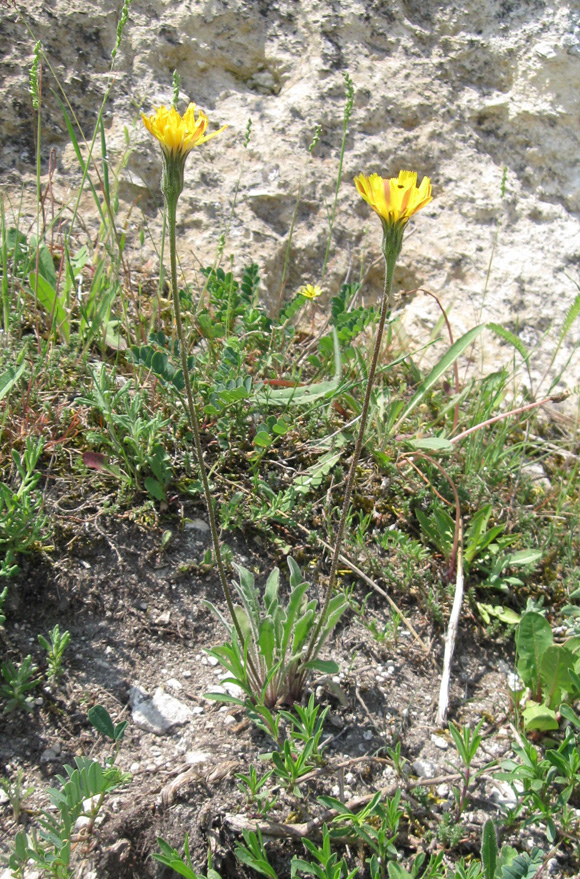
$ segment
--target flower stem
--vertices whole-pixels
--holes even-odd
[[[391,294],[392,282],[396,259],[386,259],[385,282],[379,322],[366,385],[365,396],[362,409],[358,434],[347,480],[341,516],[336,536],[329,578],[325,594],[324,601],[317,625],[311,638],[304,662],[308,662],[312,657],[319,634],[325,622],[336,579],[346,524],[348,516],[357,467],[362,447],[370,403],[373,384],[387,316],[391,309]]]
[[[203,456],[199,424],[196,407],[193,398],[187,360],[187,353],[182,323],[177,278],[176,233],[176,214],[178,195],[166,192],[166,199],[170,252],[172,293],[182,369],[184,377],[189,421],[193,433],[195,450],[207,508],[214,553],[220,581],[229,612],[241,646],[246,642],[236,615],[231,590],[227,581],[220,545],[214,506]],[[250,671],[258,685],[260,680],[249,654],[247,660]]]

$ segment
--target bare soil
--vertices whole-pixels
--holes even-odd
[[[224,878],[257,875],[234,859],[232,852],[242,826],[261,825],[272,862],[281,877],[290,876],[290,856],[305,854],[299,838],[306,825],[323,813],[316,796],[330,794],[349,802],[383,789],[391,794],[402,785],[406,812],[400,844],[405,855],[441,849],[435,833],[446,812],[452,812],[457,756],[448,732],[434,728],[444,639],[411,601],[397,597],[421,639],[421,644],[402,626],[397,640],[381,644],[349,613],[326,651],[341,663],[341,682],[313,681],[312,688],[321,703],[330,705],[324,736],[329,739],[326,764],[313,772],[300,801],[279,790],[277,806],[264,820],[247,808],[234,776],[254,765],[261,774],[269,766],[259,758],[272,749],[272,742],[251,725],[240,708],[204,699],[223,673],[211,664],[203,651],[219,643],[225,635],[203,601],[223,604],[216,576],[199,568],[210,539],[202,509],[186,508],[188,524],[182,528],[183,512],[146,528],[120,517],[106,517],[88,507],[64,514],[51,558],[29,558],[11,589],[12,600],[3,637],[6,656],[18,659],[29,652],[42,665],[37,633],[46,633],[57,623],[72,634],[63,677],[55,691],[39,689],[33,714],[14,713],[0,717],[0,766],[11,774],[19,765],[35,789],[20,820],[24,826],[34,824],[33,810],[47,805],[45,791],[63,767],[81,753],[104,760],[111,751],[87,721],[87,712],[95,703],[104,705],[115,721],[130,720],[118,764],[133,773],[132,783],[112,796],[91,844],[77,842],[78,875],[107,879],[160,879],[171,874],[151,858],[159,835],[180,850],[188,832],[195,865],[205,873],[208,847],[213,853],[213,865]],[[485,737],[475,768],[509,755],[513,734],[505,676],[513,661],[511,642],[491,641],[466,611],[461,627],[453,666],[450,717],[460,724],[484,720]],[[128,694],[135,683],[151,694],[160,686],[193,711],[188,721],[160,737],[132,723]],[[487,770],[473,783],[453,858],[479,852],[481,828],[487,817],[499,817],[493,796],[492,770]],[[246,535],[226,535],[237,562],[265,576],[276,562],[285,573],[284,560],[273,558],[267,544]],[[8,803],[0,806],[0,849],[4,854],[17,829]],[[400,739],[409,774],[399,781],[387,751]],[[307,571],[314,585],[324,578],[326,559],[312,559]],[[563,850],[558,853],[559,876],[579,875]],[[551,848],[541,833],[526,831],[523,844]],[[373,594],[368,607],[380,614],[384,600]],[[422,761],[430,778],[417,778],[417,760]],[[354,583],[360,601],[368,590],[362,583]],[[161,549],[164,530],[174,532],[165,549]]]

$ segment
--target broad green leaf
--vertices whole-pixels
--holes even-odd
[[[334,376],[332,380],[312,384],[307,386],[287,388],[267,389],[263,386],[255,393],[255,399],[262,405],[270,403],[289,405],[308,405],[316,400],[327,396],[332,397],[340,385],[342,377],[342,359],[338,337],[336,330],[333,326],[332,330],[334,346]]]
[[[304,667],[310,669],[318,671],[324,674],[331,674],[335,675],[339,673],[340,669],[339,665],[334,660],[323,660],[317,659],[306,663]]]
[[[482,332],[486,325],[481,324],[473,328],[456,341],[441,359],[433,368],[429,374],[420,385],[418,389],[406,406],[402,414],[398,419],[395,427],[399,425],[421,402],[428,392],[436,383]]]
[[[111,320],[107,322],[104,335],[104,344],[113,351],[126,351],[128,346],[126,341],[117,330],[121,326],[121,322],[117,320]]]
[[[560,707],[560,712],[563,717],[579,729],[580,729],[580,717],[574,711],[570,706],[565,703]]]
[[[523,710],[522,714],[526,730],[532,730],[545,731],[558,729],[558,723],[555,712],[546,706],[530,701]]]
[[[445,451],[443,452],[453,451],[454,445],[447,439],[443,437],[425,437],[422,438],[407,440],[406,444],[417,449],[431,451]]]
[[[38,253],[38,267],[39,273],[50,285],[55,290],[57,286],[57,277],[53,260],[52,255],[48,247],[44,245],[40,245]],[[31,246],[35,247],[36,246],[31,238]]]
[[[483,864],[485,879],[495,879],[498,850],[495,826],[492,820],[487,820],[484,826],[482,835],[481,856]]]
[[[515,639],[518,658],[517,665],[518,672],[525,683],[532,690],[532,695],[538,702],[541,696],[540,665],[541,658],[546,649],[553,643],[553,635],[549,624],[541,615],[531,611],[523,616],[516,631]]]
[[[7,395],[21,377],[24,372],[26,365],[25,363],[21,363],[18,367],[10,367],[0,375],[0,401]]]
[[[388,869],[389,879],[413,879],[413,874],[410,873],[395,861],[388,861]]]
[[[110,739],[115,742],[115,726],[107,710],[102,705],[97,705],[88,710],[88,718],[93,727],[104,736]]]
[[[146,477],[144,483],[146,489],[151,496],[155,499],[161,502],[166,501],[166,493],[159,481],[150,477]]]
[[[540,665],[540,675],[543,687],[543,694],[544,702],[552,709],[558,708],[564,699],[564,693],[569,693],[574,690],[569,673],[574,667],[574,655],[564,647],[557,645],[552,645],[547,648],[541,656]]]
[[[70,325],[67,313],[61,300],[52,286],[42,275],[31,272],[29,275],[29,282],[32,292],[36,290],[38,300],[48,315],[52,315],[55,326],[68,344],[70,337]]]
[[[541,550],[533,549],[525,549],[509,555],[506,561],[506,567],[522,566],[536,563],[541,559],[543,554]]]
[[[485,622],[489,625],[490,617],[494,617],[498,619],[502,622],[508,625],[518,625],[521,619],[520,615],[511,609],[500,605],[494,605],[477,602],[477,607]]]
[[[333,453],[329,452],[321,456],[315,464],[310,467],[295,479],[292,485],[295,491],[300,494],[305,494],[321,485],[324,479],[332,470],[341,457],[341,452],[337,452]]]

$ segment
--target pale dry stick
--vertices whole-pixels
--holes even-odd
[[[445,647],[443,669],[440,688],[438,708],[436,719],[437,725],[442,727],[445,723],[449,702],[449,688],[451,667],[464,592],[463,547],[463,526],[459,518],[459,537],[457,557],[455,597],[449,621]]]
[[[425,653],[429,654],[429,648],[424,642],[415,630],[411,623],[391,597],[373,580],[366,574],[348,557],[341,553],[339,556],[339,561],[348,567],[358,577],[384,598],[385,598],[391,607],[399,616],[416,641],[420,644]],[[327,551],[332,552],[333,547],[322,538],[317,535],[317,540]],[[312,532],[300,523],[296,523],[301,530],[310,535]]]

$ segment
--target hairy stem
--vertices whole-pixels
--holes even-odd
[[[214,553],[221,585],[232,621],[241,645],[244,645],[245,639],[236,616],[231,590],[227,581],[220,545],[214,506],[203,456],[199,424],[196,407],[194,402],[187,360],[187,352],[182,322],[177,279],[176,224],[177,196],[171,197],[166,197],[171,267],[171,280],[176,326],[179,343],[181,362],[184,377],[189,421],[193,433],[195,450],[207,508]],[[260,680],[249,654],[247,660],[250,671],[258,686]]]
[[[385,283],[380,316],[370,367],[367,378],[364,402],[360,418],[359,430],[347,480],[341,516],[336,536],[330,573],[323,604],[319,617],[318,623],[311,638],[305,660],[306,663],[311,659],[320,632],[325,622],[336,579],[338,568],[340,561],[341,549],[348,516],[357,467],[362,447],[370,403],[373,384],[387,316],[390,312],[391,306],[391,292],[393,275],[396,259],[386,260]]]

